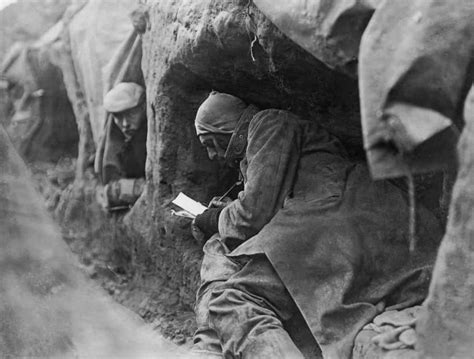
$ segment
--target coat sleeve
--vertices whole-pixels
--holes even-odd
[[[291,191],[297,167],[300,152],[301,132],[295,117],[288,112],[275,110],[267,110],[259,113],[252,119],[249,128],[246,156],[248,164],[246,175],[247,179],[243,191],[239,193],[238,198],[226,207],[219,216],[219,232],[222,238],[231,238],[239,242],[243,242],[259,232],[271,219],[282,206],[286,197]]]
[[[458,129],[462,124],[463,104],[472,81],[472,59],[474,47],[474,7],[471,0],[461,0],[453,2],[434,0],[399,0],[385,2],[378,8],[365,32],[361,43],[359,65],[359,80],[364,143],[372,173],[376,178],[393,177],[410,173],[425,172],[448,167],[456,156],[455,145],[457,141]]]

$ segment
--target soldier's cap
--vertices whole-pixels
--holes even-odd
[[[144,88],[136,83],[130,82],[123,82],[118,84],[114,87],[105,95],[103,104],[106,111],[113,113],[121,112],[135,107],[141,103],[144,99]]]
[[[231,134],[236,127],[240,117],[245,110],[247,106],[242,100],[232,95],[224,93],[220,93],[216,91],[212,91],[206,100],[202,103],[197,112],[195,120],[195,127],[197,136],[210,133],[223,134]]]

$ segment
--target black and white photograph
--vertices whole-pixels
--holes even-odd
[[[474,89],[474,0],[0,0],[0,359],[474,359]]]

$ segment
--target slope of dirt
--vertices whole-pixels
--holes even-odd
[[[63,158],[56,164],[41,162],[30,163],[36,188],[43,196],[47,208],[61,226],[62,237],[79,260],[79,266],[87,276],[104,289],[106,293],[116,301],[137,314],[155,330],[177,344],[187,347],[191,344],[191,338],[195,328],[194,314],[191,306],[183,301],[176,292],[166,286],[167,280],[152,270],[149,262],[139,263],[137,259],[140,246],[139,240],[129,235],[122,221],[125,213],[121,212],[110,214],[106,213],[96,202],[96,192],[101,188],[89,170],[80,185],[74,181],[76,160],[69,158]]]
[[[0,126],[0,233],[0,268],[2,275],[0,279],[0,318],[0,357],[89,358],[93,357],[126,358],[162,358],[179,357],[181,351],[176,346],[160,337],[129,311],[115,303],[81,273],[74,258],[61,237],[58,229],[48,214],[39,194],[34,190],[29,172],[9,140],[4,130]]]

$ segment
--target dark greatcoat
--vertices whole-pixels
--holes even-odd
[[[325,358],[350,358],[355,334],[381,311],[381,306],[408,306],[422,301],[427,292],[431,268],[441,234],[438,223],[432,214],[420,206],[418,210],[418,250],[411,256],[408,251],[408,207],[405,193],[389,182],[372,182],[365,166],[348,161],[340,142],[313,122],[302,120],[289,112],[277,110],[265,110],[255,114],[249,123],[246,157],[240,164],[246,185],[236,200],[223,209],[219,217],[219,233],[222,241],[232,250],[229,257],[265,253],[289,291],[322,349]]]
[[[102,175],[102,180],[104,184],[123,178],[141,178],[145,177],[146,148],[147,128],[146,123],[142,124],[130,140],[126,141],[124,136],[120,130],[115,124],[111,114],[107,120],[105,144],[103,153],[101,173]]]

